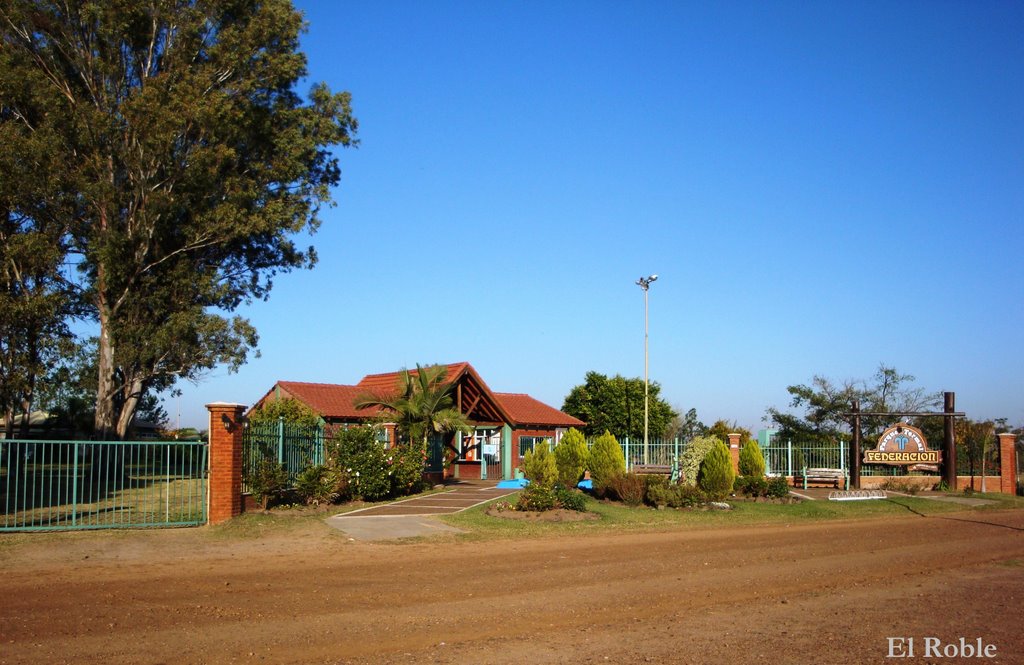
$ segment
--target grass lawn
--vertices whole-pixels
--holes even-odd
[[[587,510],[600,516],[598,520],[570,522],[539,522],[503,519],[486,515],[487,504],[457,514],[439,517],[447,524],[467,531],[463,539],[524,538],[535,536],[613,531],[676,529],[680,527],[706,528],[846,519],[897,517],[911,515],[929,516],[957,512],[1024,508],[1024,499],[1005,495],[976,493],[971,497],[992,500],[993,504],[975,507],[955,503],[908,496],[891,495],[883,500],[837,502],[820,500],[786,505],[760,503],[734,502],[732,510],[658,510],[647,507],[630,507],[620,503],[600,501],[588,498]],[[516,495],[502,499],[514,503]]]

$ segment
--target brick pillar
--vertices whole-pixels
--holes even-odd
[[[242,418],[245,409],[244,405],[228,403],[213,403],[205,405],[210,414],[209,441],[209,488],[208,521],[211,524],[221,523],[241,514],[242,510],[241,486],[242,482],[242,444],[244,428]]]
[[[728,445],[734,473],[738,476],[739,474],[739,462],[740,442],[741,434],[737,433],[728,433]]]
[[[1016,495],[1017,466],[1015,443],[1015,435],[1010,433],[1002,433],[998,435],[1000,458],[1000,492],[1005,494]]]

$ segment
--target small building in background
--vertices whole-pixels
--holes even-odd
[[[472,432],[437,435],[431,438],[428,453],[427,475],[437,480],[444,478],[469,479],[510,479],[514,477],[524,455],[537,444],[555,445],[570,427],[582,428],[586,423],[526,394],[493,392],[468,361],[446,365],[445,384],[449,386],[455,406],[471,424]],[[372,395],[379,397],[398,393],[401,371],[380,374],[367,375],[354,385],[278,381],[251,409],[257,409],[268,402],[284,399],[293,399],[304,404],[317,413],[326,429],[369,424],[378,424],[382,442],[395,446],[395,425],[386,421],[386,414],[375,408],[356,409],[356,400]]]

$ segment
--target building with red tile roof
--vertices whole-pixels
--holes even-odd
[[[526,394],[493,392],[468,361],[445,365],[445,384],[450,386],[455,405],[467,417],[473,428],[473,432],[438,436],[431,443],[428,467],[429,474],[436,477],[507,479],[514,477],[524,454],[541,442],[556,443],[569,427],[583,427],[585,423]],[[395,444],[394,423],[386,423],[387,415],[377,408],[356,409],[355,401],[369,397],[385,399],[396,394],[400,384],[401,372],[366,375],[356,385],[348,385],[278,381],[252,408],[281,399],[294,399],[307,405],[319,415],[325,425],[336,427],[377,423],[390,446]]]

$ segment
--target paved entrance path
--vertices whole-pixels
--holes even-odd
[[[455,513],[513,493],[518,489],[498,489],[493,482],[479,481],[475,483],[460,483],[443,492],[367,508],[331,517],[326,520],[327,524],[345,533],[355,540],[385,540],[461,531],[437,521],[434,516]]]

